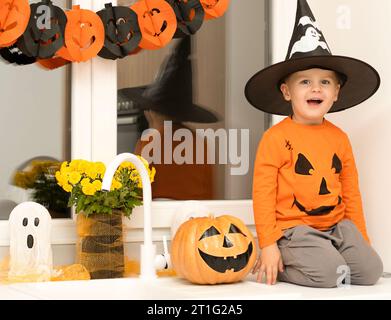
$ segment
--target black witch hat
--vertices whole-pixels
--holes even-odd
[[[368,64],[360,60],[349,57],[332,55],[329,47],[318,25],[306,0],[298,0],[295,25],[285,61],[272,65],[256,73],[247,83],[245,89],[245,95],[248,101],[256,108],[269,113],[280,115],[290,115],[292,112],[291,104],[284,99],[280,89],[280,85],[287,76],[295,72],[313,68],[318,68],[332,70],[338,73],[341,83],[341,87],[338,100],[334,104],[329,112],[337,112],[354,106],[364,101],[373,95],[379,87],[380,83],[380,77],[376,70]]]
[[[151,85],[131,88],[126,88],[118,90],[118,94],[133,102],[139,109],[150,109],[171,117],[177,121],[186,122],[213,123],[219,121],[217,116],[213,112],[206,109],[193,103],[192,73],[192,63],[189,57],[191,53],[191,40],[189,36],[180,39],[178,44],[170,55],[162,65],[156,78]]]

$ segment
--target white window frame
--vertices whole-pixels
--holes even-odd
[[[88,61],[80,63],[72,63],[71,104],[72,115],[71,120],[71,159],[83,159],[93,161],[101,161],[107,164],[116,156],[117,133],[117,62],[97,57]],[[184,201],[153,201],[152,208],[153,241],[161,241],[163,235],[170,237],[170,229],[173,218],[178,208],[182,205]],[[202,201],[215,215],[227,214],[234,215],[242,219],[250,228],[255,236],[255,230],[252,209],[252,200],[208,200]],[[77,239],[76,230],[75,215],[72,213],[72,219],[52,219],[52,245],[64,245],[75,244]],[[143,206],[134,209],[131,219],[124,218],[126,231],[125,242],[143,242]],[[71,3],[79,4],[81,8],[97,11],[103,8],[107,0],[78,0]],[[0,226],[0,246],[9,246],[9,230],[8,221],[1,221]],[[116,1],[110,1],[115,5]]]

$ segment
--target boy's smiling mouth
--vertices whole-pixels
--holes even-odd
[[[307,99],[307,103],[312,106],[320,105],[323,101],[322,99],[309,99],[308,101]]]

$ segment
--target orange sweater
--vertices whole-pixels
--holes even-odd
[[[369,241],[366,230],[358,181],[358,177],[352,150],[348,137],[342,130],[325,119],[321,125],[302,125],[296,123],[289,116],[282,121],[269,129],[265,132],[259,145],[257,152],[254,170],[253,189],[253,210],[260,249],[272,244],[282,237],[284,230],[301,224],[305,224],[324,231],[345,218],[352,220],[367,241]]]

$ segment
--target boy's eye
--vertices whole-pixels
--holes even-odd
[[[304,84],[308,84],[311,82],[308,80],[302,80],[301,83]]]
[[[328,80],[322,80],[322,84],[330,84],[330,81]]]

